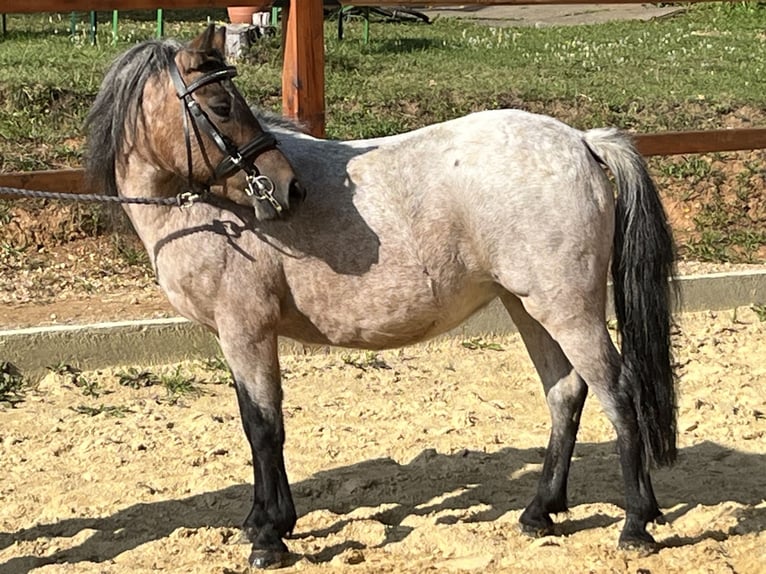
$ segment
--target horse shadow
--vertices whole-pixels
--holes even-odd
[[[380,458],[320,472],[292,486],[299,517],[318,510],[327,510],[338,516],[336,522],[326,528],[295,533],[293,537],[325,537],[341,530],[355,518],[346,515],[359,507],[386,507],[373,517],[386,525],[386,538],[380,546],[404,540],[413,529],[402,524],[408,516],[440,512],[439,523],[494,521],[508,512],[522,510],[535,491],[540,471],[522,472],[527,466],[541,463],[544,453],[541,448],[519,449],[508,447],[493,453],[467,450],[453,454],[442,454],[428,448],[405,465],[388,458]],[[73,518],[36,526],[14,533],[0,533],[0,550],[16,542],[59,537],[72,537],[87,528],[96,532],[78,546],[45,557],[20,556],[0,564],[0,574],[21,574],[51,563],[104,562],[148,542],[163,539],[179,528],[195,529],[206,527],[235,529],[249,507],[252,488],[248,483],[179,499],[135,504],[102,518]],[[655,489],[662,505],[673,509],[666,518],[676,520],[698,505],[715,505],[729,500],[751,506],[738,515],[738,524],[724,531],[713,527],[694,537],[674,537],[660,544],[667,547],[688,546],[710,538],[721,542],[731,536],[766,531],[766,508],[751,507],[761,502],[762,489],[754,488],[753,477],[760,477],[766,464],[765,454],[744,453],[708,441],[680,451],[678,463],[672,468],[655,471]],[[570,504],[602,502],[622,505],[622,485],[614,443],[585,443],[577,446],[570,476]],[[568,535],[581,530],[608,526],[622,519],[599,514],[585,519],[559,521],[558,534]],[[328,562],[349,548],[362,547],[357,541],[350,541],[323,549],[309,557],[313,562]],[[483,511],[467,516],[460,511],[482,503]]]
[[[315,187],[312,181],[306,181],[307,197],[304,204],[284,219],[258,221],[252,206],[239,204],[219,195],[220,191],[209,195],[204,201],[219,210],[214,217],[204,212],[192,223],[181,224],[158,241],[152,248],[155,261],[162,251],[182,239],[193,239],[208,243],[213,236],[223,240],[227,247],[252,263],[257,261],[260,247],[267,245],[286,259],[319,259],[337,274],[361,277],[380,261],[381,240],[376,232],[371,228],[354,203],[357,185],[347,170],[348,163],[357,156],[373,150],[375,146],[346,147],[339,142],[325,141],[321,143],[321,153],[317,153],[312,143],[290,140],[282,143],[300,159],[300,165],[309,173],[322,172],[324,179],[324,187]],[[335,166],[325,166],[317,157],[339,158]],[[169,216],[186,223],[185,214],[173,213]]]

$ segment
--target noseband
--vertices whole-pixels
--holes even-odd
[[[210,119],[200,105],[193,97],[193,93],[203,86],[232,78],[237,75],[236,67],[226,66],[221,69],[205,74],[187,86],[180,74],[177,64],[173,61],[168,69],[181,104],[184,123],[184,133],[187,155],[189,184],[193,187],[192,176],[192,156],[188,117],[192,118],[192,126],[201,149],[200,130],[210,138],[225,156],[214,169],[211,182],[222,180],[239,170],[243,170],[246,174],[247,188],[244,192],[255,199],[268,202],[278,214],[283,211],[283,207],[274,196],[275,185],[269,177],[260,173],[254,162],[255,158],[266,151],[276,149],[278,143],[272,134],[265,132],[243,146],[239,147],[220,131]]]

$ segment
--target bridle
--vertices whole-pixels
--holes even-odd
[[[204,151],[200,136],[200,130],[209,136],[225,156],[213,170],[211,179],[205,186],[207,192],[211,184],[226,178],[239,170],[243,170],[246,174],[247,187],[245,193],[249,196],[261,201],[267,201],[279,215],[284,208],[274,196],[275,186],[270,178],[259,171],[254,162],[259,155],[277,147],[277,142],[273,135],[265,131],[248,143],[239,147],[220,131],[210,119],[200,105],[192,96],[195,91],[206,85],[230,79],[237,75],[236,67],[226,65],[220,69],[203,75],[187,86],[182,77],[175,61],[171,61],[169,72],[181,104],[187,158],[189,186],[195,187],[192,177],[192,153],[189,126],[189,116],[200,149]]]

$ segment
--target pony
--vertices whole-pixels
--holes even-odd
[[[248,562],[257,568],[281,565],[289,553],[284,539],[293,532],[297,517],[284,462],[285,435],[278,344],[280,335],[311,344],[378,350],[413,344],[448,331],[498,297],[517,327],[542,382],[551,418],[551,432],[537,491],[519,518],[523,531],[536,536],[554,533],[552,514],[567,511],[567,479],[584,401],[592,389],[615,430],[624,485],[626,519],[618,541],[624,547],[654,545],[646,524],[663,519],[649,476],[654,465],[670,465],[676,457],[675,380],[670,342],[673,300],[674,243],[658,191],[628,135],[610,127],[579,131],[555,119],[518,110],[484,111],[390,137],[350,141],[316,139],[281,121],[250,115],[230,81],[232,74],[223,57],[223,36],[211,28],[185,47],[171,41],[144,42],[118,58],[107,73],[88,118],[87,168],[94,182],[123,197],[171,197],[187,190],[212,188],[215,201],[200,202],[188,209],[126,205],[126,212],[146,248],[162,289],[178,313],[206,327],[216,336],[232,374],[244,431],[251,448],[254,474],[253,503],[242,529],[252,548]],[[237,160],[205,130],[192,139],[186,122],[204,117],[229,143],[257,139],[258,145],[239,144],[253,160],[246,171]],[[614,345],[606,325],[607,279],[611,271],[621,352]]]

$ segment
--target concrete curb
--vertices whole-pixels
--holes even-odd
[[[151,365],[174,363],[186,360],[210,358],[220,353],[215,337],[201,327],[181,318],[144,321],[130,321],[74,326],[57,326],[0,331],[0,360],[9,362],[28,378],[34,380],[43,376],[49,366],[65,363],[87,370],[132,364]],[[766,270],[715,274],[683,277],[679,279],[682,301],[682,312],[729,309],[756,304],[766,304]],[[446,336],[470,337],[513,332],[515,328],[499,302],[495,301]],[[286,339],[282,343],[282,353],[309,353],[312,348]]]

